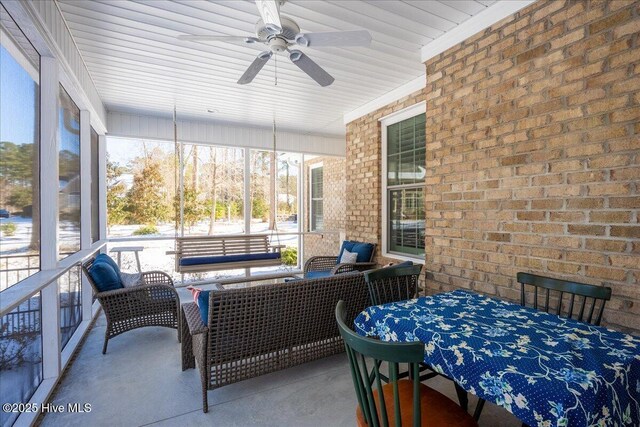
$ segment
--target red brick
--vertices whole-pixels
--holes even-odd
[[[600,236],[605,235],[606,230],[605,226],[588,225],[574,224],[568,224],[568,231],[570,234],[581,235],[589,235]]]
[[[585,249],[590,250],[600,251],[607,252],[621,252],[625,250],[627,244],[623,241],[617,240],[595,239],[586,239],[585,244]]]
[[[635,238],[640,238],[640,226],[611,226],[610,236],[614,237]]]
[[[589,222],[612,224],[610,223],[626,223],[630,222],[631,218],[631,211],[592,211],[589,216]]]
[[[577,198],[575,199],[568,200],[567,205],[567,209],[595,209],[604,207],[604,198]]]
[[[595,34],[603,30],[608,29],[625,22],[631,18],[631,9],[624,9],[617,13],[597,21],[589,25],[589,30],[590,34]]]

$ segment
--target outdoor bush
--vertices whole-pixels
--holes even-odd
[[[158,228],[154,225],[146,225],[141,227],[133,232],[133,235],[147,235],[158,234],[159,232]]]
[[[284,265],[292,266],[296,266],[297,264],[297,248],[293,247],[287,247],[282,250],[281,257],[282,260]]]
[[[2,231],[3,235],[7,237],[14,236],[14,235],[16,231],[17,227],[14,223],[10,222],[8,222],[1,225],[0,226],[0,231]]]

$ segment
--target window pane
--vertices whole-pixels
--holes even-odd
[[[185,225],[184,229],[185,235],[239,234],[244,232],[243,197],[244,151],[240,149],[188,144],[184,144],[184,208],[183,213]],[[179,203],[179,197],[175,200]]]
[[[59,139],[60,143],[59,152],[59,202],[58,206],[59,214],[59,231],[60,251],[59,258],[63,258],[80,249],[80,189],[81,185],[80,178],[80,111],[64,88],[60,85],[59,98]]]
[[[176,162],[175,147],[173,143],[125,138],[116,138],[108,137],[106,142],[107,160],[106,172],[107,200],[107,237],[154,236],[175,237],[176,199]]]
[[[99,137],[96,131],[91,127],[91,142],[90,146],[91,154],[91,234],[92,242],[97,242],[100,238],[99,209]]]
[[[41,308],[40,299],[40,294],[37,294],[0,319],[0,379],[0,404],[9,403],[27,403],[43,379],[42,364]],[[10,412],[0,411],[0,426],[11,426],[19,414]]]
[[[275,186],[272,187],[271,175],[275,172],[274,152],[268,151],[251,150],[250,188],[251,202],[251,233],[258,233],[265,232],[273,228],[275,211],[275,207],[271,210],[271,199],[275,200]]]
[[[311,200],[310,227],[311,231],[320,230],[324,230],[323,211],[323,206],[324,202],[323,197],[324,189],[323,166],[311,168],[311,192],[310,196]]]
[[[389,155],[395,154],[399,152],[400,133],[400,123],[396,123],[387,127],[387,143],[388,145],[387,150]]]
[[[407,254],[418,255],[424,255],[425,251],[425,226],[424,193],[423,188],[416,188],[412,189],[389,190],[389,251]]]
[[[40,264],[40,208],[39,185],[39,56],[4,8],[0,4],[0,18],[2,34],[0,38],[0,292],[38,271]]]
[[[277,183],[276,187],[277,199],[277,230],[279,233],[293,233],[288,235],[274,237],[274,243],[287,246],[282,251],[283,264],[290,267],[295,267],[299,265],[298,259],[299,249],[299,236],[292,234],[298,232],[298,184],[300,165],[302,159],[301,155],[291,153],[279,152],[277,155]]]
[[[312,230],[323,230],[323,200],[312,200],[312,216],[311,220],[312,222],[311,226]]]
[[[81,279],[80,266],[75,266],[58,279],[60,308],[61,348],[64,348],[82,320],[81,301]]]
[[[387,141],[388,147],[387,168],[388,166],[387,182],[387,186],[415,184],[424,181],[425,177],[425,146],[426,142],[425,135],[425,114],[421,114],[417,116],[403,121],[387,127]],[[398,140],[394,139],[396,134],[398,134]]]

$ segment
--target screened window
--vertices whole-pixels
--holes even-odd
[[[426,172],[425,113],[386,126],[387,143],[386,174],[387,222],[387,252],[394,254],[417,256],[423,256],[425,252],[424,240],[425,236],[424,182]]]
[[[320,230],[324,229],[323,224],[323,166],[319,166],[311,169],[310,180],[310,196],[311,202],[310,219],[311,231]]]
[[[64,88],[60,85],[59,94],[59,143],[59,184],[58,203],[60,254],[58,258],[63,258],[80,249],[80,190],[81,186],[80,177],[80,111]]]
[[[39,169],[39,71],[40,59],[38,54],[6,10],[0,4],[0,292],[39,271],[40,267],[40,212]]]

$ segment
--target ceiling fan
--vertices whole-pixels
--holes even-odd
[[[300,50],[290,48],[297,45],[312,48],[319,47],[370,46],[371,36],[367,30],[309,33],[302,34],[298,25],[293,19],[280,15],[280,6],[285,0],[254,0],[261,17],[256,24],[255,36],[218,36],[196,35],[179,35],[178,38],[182,40],[199,41],[220,41],[241,44],[263,43],[270,49],[261,52],[240,78],[237,84],[247,84],[251,82],[269,60],[274,53],[287,52],[291,61],[321,86],[325,87],[333,83],[335,79]]]

